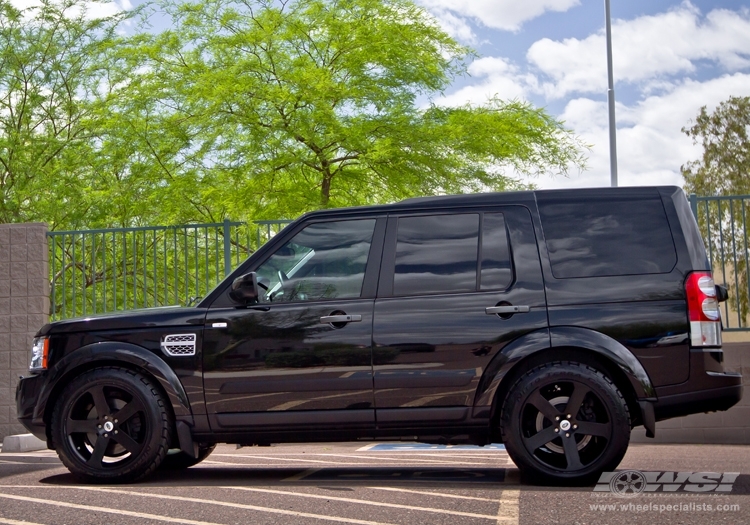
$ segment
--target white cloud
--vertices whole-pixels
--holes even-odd
[[[580,0],[527,0],[523,1],[513,0],[416,0],[427,8],[439,19],[450,17],[457,17],[469,18],[488,27],[505,30],[516,31],[527,21],[537,17],[548,11],[562,12],[580,4]]]
[[[505,100],[510,99],[526,99],[528,91],[536,89],[536,77],[530,74],[523,74],[518,67],[506,59],[497,57],[485,57],[476,60],[468,67],[469,76],[476,78],[477,82],[466,86],[453,93],[442,98],[436,102],[441,105],[454,106],[463,105],[467,103],[480,104],[485,103],[489,98],[498,97]]]
[[[697,63],[703,60],[715,63],[730,72],[750,68],[750,13],[746,8],[738,12],[720,9],[714,10],[704,17],[691,3],[685,2],[678,7],[667,12],[626,21],[618,20],[613,23],[613,57],[615,77],[618,82],[642,83],[650,90],[660,87],[660,81],[672,75],[693,73],[698,67]],[[563,97],[571,93],[591,93],[606,90],[606,63],[604,34],[603,30],[584,39],[571,38],[560,41],[542,39],[532,45],[527,54],[528,61],[550,80],[541,85],[547,97]]]
[[[693,145],[691,139],[681,132],[681,128],[689,125],[704,104],[711,111],[722,101],[732,96],[750,96],[750,74],[737,73],[701,82],[692,80],[682,81],[667,93],[650,96],[632,105],[617,104],[618,133],[617,137],[619,184],[625,186],[663,184],[683,185],[680,166],[699,157],[701,153],[700,147]],[[607,102],[581,98],[570,100],[561,118],[586,142],[593,145],[589,158],[589,170],[579,175],[574,174],[569,178],[538,178],[533,181],[541,187],[548,188],[606,186],[610,185]]]

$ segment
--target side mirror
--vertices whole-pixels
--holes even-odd
[[[236,303],[244,306],[252,302],[258,301],[259,292],[256,272],[251,272],[235,279],[232,283],[229,293],[230,298]]]

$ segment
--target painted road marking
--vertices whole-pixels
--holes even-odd
[[[433,492],[412,490],[399,488],[387,487],[378,487],[372,486],[367,489],[400,492],[433,496],[438,497],[470,500],[490,502],[497,502],[497,499],[466,496]]]
[[[394,525],[388,523],[300,512],[260,506],[177,496],[95,487],[73,486],[55,486],[56,490],[62,488],[142,497],[204,504],[236,508],[289,516],[309,518],[335,522],[362,525]],[[0,497],[67,507],[98,511],[160,520],[175,523],[184,523],[190,525],[221,525],[212,523],[165,517],[128,511],[107,509],[99,507],[80,505],[64,502],[55,501],[4,494],[0,494]],[[16,486],[5,485],[0,488],[33,488],[49,490],[50,487],[23,485]]]
[[[475,518],[497,520],[496,516],[434,508],[413,506],[405,505],[348,498],[323,495],[293,492],[259,488],[227,486],[222,488],[243,491],[265,493],[297,497],[338,501],[357,504],[419,511]]]
[[[308,469],[304,471],[284,479],[281,481],[287,482],[294,481],[298,481],[303,479],[321,470],[322,469]]]
[[[375,459],[379,461],[394,461],[403,463],[406,458],[391,458],[380,456],[362,456],[356,455],[334,454],[315,453],[310,455],[332,457],[340,457],[371,460]],[[483,465],[482,463],[458,461],[440,460],[429,460],[408,458],[408,461],[415,462],[437,464],[443,464],[447,465],[454,464],[476,465],[480,466]]]
[[[93,511],[119,515],[128,516],[167,522],[172,523],[179,523],[187,525],[222,525],[215,523],[177,518],[173,518],[157,515],[143,513],[102,507],[77,504],[46,499],[33,498],[29,497],[6,494],[0,494],[0,498],[5,498],[34,503],[37,503],[81,510]],[[34,487],[37,488],[43,488],[49,491],[49,487]]]
[[[0,524],[15,525],[41,525],[39,524],[26,521],[19,521],[0,517]]]
[[[519,521],[520,490],[504,490],[501,495],[498,511],[497,520],[498,525],[518,525]]]
[[[505,451],[505,446],[502,444],[491,444],[483,447],[475,445],[443,445],[420,443],[375,443],[359,448],[356,452],[373,451],[426,451],[430,450],[435,451],[477,451],[500,450]]]

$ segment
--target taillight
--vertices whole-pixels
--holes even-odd
[[[690,325],[690,337],[692,346],[705,347],[721,346],[721,319],[719,307],[716,295],[716,290],[712,276],[710,272],[694,272],[688,275],[685,284]]]

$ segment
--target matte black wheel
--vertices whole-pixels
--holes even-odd
[[[514,384],[503,403],[500,424],[501,435],[509,454],[528,481],[553,484],[568,483],[586,483],[596,479],[601,472],[614,470],[623,458],[629,444],[630,422],[627,405],[622,395],[611,380],[594,368],[576,362],[556,362],[539,366],[529,371]]]
[[[194,458],[181,451],[171,451],[167,454],[162,463],[160,468],[170,470],[178,470],[191,467],[201,462],[211,454],[216,445],[214,444],[206,447],[199,447],[198,457]]]
[[[172,425],[166,403],[157,387],[146,377],[130,370],[112,367],[92,370],[74,379],[63,391],[52,417],[52,428],[53,440],[58,455],[67,468],[81,481],[93,483],[122,483],[134,481],[154,471],[163,460],[170,442]]]

